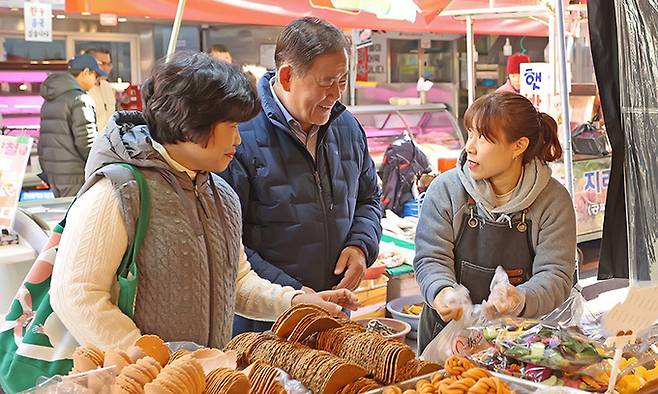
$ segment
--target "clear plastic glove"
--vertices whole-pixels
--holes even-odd
[[[483,303],[483,311],[486,318],[490,320],[503,316],[511,316],[516,317],[521,313],[525,305],[525,294],[520,290],[510,284],[508,276],[504,269],[499,265],[490,286],[490,294],[488,300]]]
[[[471,304],[468,290],[463,285],[457,285],[453,287],[445,287],[438,293],[433,302],[433,306],[443,321],[447,323],[452,320],[459,320],[463,317],[464,311],[464,307]]]

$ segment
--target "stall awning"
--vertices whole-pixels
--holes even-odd
[[[421,10],[414,23],[405,20],[379,19],[375,13],[365,12],[346,12],[316,5],[328,2],[324,0],[287,0],[283,1],[261,0],[196,0],[187,2],[183,20],[187,22],[212,23],[247,24],[283,26],[295,19],[306,16],[316,16],[327,20],[342,28],[367,28],[381,30],[408,32],[431,32],[464,34],[466,23],[451,16],[434,16],[437,10],[448,10],[480,9],[489,7],[489,0],[414,0]],[[131,17],[146,17],[170,20],[174,18],[178,0],[66,0],[66,11],[74,13],[88,12],[96,14],[103,13],[119,13],[123,16]],[[548,36],[548,28],[542,21],[531,19],[498,19],[494,20],[478,20],[474,25],[475,34],[534,36]],[[538,1],[510,0],[496,0],[496,7],[527,5],[536,5]]]

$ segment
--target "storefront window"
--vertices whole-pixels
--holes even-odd
[[[100,48],[109,50],[111,58],[113,64],[113,68],[108,79],[112,82],[116,82],[119,77],[125,82],[132,80],[131,65],[131,50],[129,42],[113,41],[91,41],[75,40],[75,53],[79,54],[90,48]]]
[[[423,77],[428,80],[435,82],[453,82],[453,64],[452,43],[448,41],[431,41],[431,47],[424,50],[424,68]]]
[[[176,51],[181,51],[186,50],[197,51],[201,50],[200,35],[200,31],[198,27],[194,26],[182,26],[180,29],[176,46]],[[154,26],[154,33],[155,55],[157,60],[166,56],[166,55],[172,30],[171,26]]]
[[[389,45],[391,58],[391,83],[415,83],[419,78],[419,40],[399,40],[393,39],[389,41]]]
[[[22,38],[4,37],[6,38],[0,38],[0,42],[3,46],[3,57],[0,61],[17,62],[42,61],[66,60],[66,41],[63,39],[55,39],[51,42],[30,42],[26,41]]]

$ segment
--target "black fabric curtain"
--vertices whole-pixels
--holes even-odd
[[[621,278],[629,278],[626,209],[624,185],[625,137],[621,122],[618,49],[615,3],[611,0],[589,0],[587,4],[591,47],[593,61],[607,133],[613,149],[611,173],[608,187],[598,275],[598,279]]]

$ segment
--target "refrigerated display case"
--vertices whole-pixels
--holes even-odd
[[[39,138],[40,118],[40,110],[44,100],[40,94],[40,86],[50,73],[66,71],[67,66],[66,61],[53,60],[45,61],[0,62],[0,135],[27,136],[34,139],[32,150],[23,184],[24,188],[31,189],[46,186],[36,175],[41,172],[36,151]]]
[[[439,170],[439,163],[442,158],[455,159],[464,144],[464,136],[456,120],[445,104],[439,103],[435,104],[415,105],[367,105],[348,107],[362,125],[368,138],[369,150],[378,168],[381,164],[385,150],[392,142],[406,131],[411,133],[421,150],[427,155],[434,170]]]

